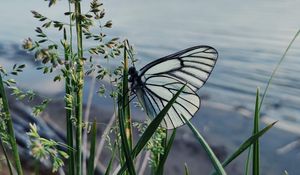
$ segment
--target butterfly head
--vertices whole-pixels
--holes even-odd
[[[134,80],[138,77],[138,73],[135,67],[134,68],[133,66],[129,68],[128,73],[130,77],[129,78],[129,82],[134,82]]]
[[[132,92],[135,92],[135,89],[142,84],[142,83],[138,74],[138,72],[134,66],[133,66],[131,67],[130,67],[128,71],[129,77],[128,81],[131,83],[131,88]]]
[[[133,67],[130,67],[128,71],[129,75],[131,75],[131,76],[137,73],[137,72],[136,68],[132,66]]]

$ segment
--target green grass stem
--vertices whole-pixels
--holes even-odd
[[[73,138],[73,127],[71,119],[72,117],[72,112],[70,109],[66,109],[66,119],[67,137],[67,144],[68,146],[73,148],[74,147]],[[67,167],[68,165],[68,173],[73,174],[74,174],[75,170],[75,164],[74,155],[74,151],[70,149],[68,149],[68,153],[69,157]],[[72,94],[71,87],[72,85],[71,81],[70,76],[66,76],[65,83],[65,93],[68,94]],[[64,45],[65,60],[68,62],[70,59],[69,54],[70,56],[70,46]],[[69,74],[70,70],[70,65],[68,64],[66,64],[66,70]],[[64,40],[67,41],[67,36],[65,28],[64,31]],[[66,107],[68,106],[68,102],[66,102]]]
[[[126,133],[126,127],[125,110],[127,109],[124,109],[123,97],[121,96],[119,96],[120,101],[119,99],[118,117],[119,125],[121,140],[121,148],[123,155],[125,158],[125,164],[128,169],[130,175],[134,175],[136,174],[134,166],[133,159],[131,155],[131,150],[129,146],[129,141],[127,137],[128,136]],[[128,106],[127,104],[126,106]]]
[[[249,173],[250,162],[252,157],[252,156],[251,152],[252,154],[252,147],[251,145],[248,149],[246,161],[245,169],[245,173],[243,174],[248,175]]]
[[[136,173],[133,161],[131,154],[132,150],[132,138],[131,121],[130,112],[128,83],[128,60],[126,47],[125,46],[124,53],[124,63],[122,87],[122,95],[119,95],[118,102],[118,117],[121,140],[121,149],[123,154],[122,154],[125,158],[125,163],[128,169],[129,174],[132,175],[136,174]]]
[[[18,146],[16,140],[14,132],[13,123],[10,112],[9,107],[9,105],[4,87],[2,76],[0,73],[0,96],[2,100],[3,106],[3,111],[5,115],[7,123],[7,128],[9,136],[9,141],[11,145],[13,157],[15,165],[16,170],[18,175],[23,175],[22,167],[20,159],[18,150]]]
[[[5,157],[6,161],[10,174],[11,175],[13,175],[13,168],[8,156],[7,152],[3,143],[0,137],[0,143],[3,153]]]
[[[83,99],[83,95],[84,75],[84,70],[83,66],[84,64],[83,55],[82,36],[81,11],[81,5],[80,0],[75,0],[74,5],[75,5],[76,23],[77,44],[77,61],[76,59],[77,65],[77,71],[76,69],[77,75],[77,84],[75,85],[77,89],[76,92],[76,103],[75,114],[77,123],[76,134],[76,173],[77,175],[81,175],[82,173],[82,129]]]
[[[185,171],[185,175],[190,175],[188,167],[186,163],[184,165]]]
[[[252,151],[253,156],[252,163],[252,171],[253,175],[259,175],[259,168],[260,170],[259,163],[259,139],[257,139],[253,144],[253,153]],[[260,93],[259,95],[259,89],[257,89],[256,98],[255,109],[254,124],[253,131],[253,135],[257,134],[259,131],[260,114],[259,107],[260,98],[259,100]]]
[[[129,66],[128,65],[128,60],[127,49],[128,48],[124,47],[124,57],[123,82],[123,101],[124,114],[125,120],[125,126],[126,136],[130,150],[131,152],[132,150],[132,144],[133,140],[132,135],[131,118],[129,100],[129,96],[128,79],[128,70]],[[127,42],[126,40],[125,42]]]
[[[261,108],[264,100],[267,93],[267,91],[271,83],[273,78],[279,67],[283,61],[285,59],[286,55],[294,42],[299,35],[300,34],[300,30],[298,30],[293,38],[290,42],[288,46],[284,52],[282,56],[274,69],[268,81],[262,97],[260,103],[259,108],[259,112]]]

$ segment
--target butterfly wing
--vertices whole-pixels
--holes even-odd
[[[204,85],[214,67],[218,57],[217,51],[213,48],[209,46],[195,46],[170,55],[159,59],[148,64],[140,70],[140,76],[143,86],[137,89],[137,95],[149,117],[156,117],[158,113],[162,110],[171,99],[179,90],[182,86],[186,84],[186,87],[176,100],[164,119],[162,126],[168,129],[179,127],[185,123],[181,116],[183,115],[190,120],[200,107],[201,102],[199,97],[195,92]]]
[[[136,91],[138,98],[145,110],[148,116],[152,118],[156,117],[160,111],[164,108],[171,99],[178,91],[184,84],[170,77],[161,77],[162,83],[167,81],[170,83],[160,84],[147,84],[145,88],[141,88]],[[186,86],[167,113],[163,120],[162,125],[164,128],[171,129],[176,128],[184,124],[184,120],[181,116],[182,113],[187,119],[191,119],[195,113],[196,113],[200,106],[200,99],[198,95],[190,88]],[[153,77],[153,80],[156,81],[158,77]]]

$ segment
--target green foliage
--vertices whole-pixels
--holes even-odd
[[[165,148],[164,147],[163,142],[165,138],[166,140],[166,133],[164,128],[160,127],[158,127],[156,131],[146,144],[145,149],[151,152],[151,155],[149,161],[149,165],[154,169],[156,169],[158,167],[160,155],[164,155]],[[133,126],[139,130],[140,136],[144,133],[148,126],[150,122],[147,119],[146,121],[142,123],[136,122],[133,123]]]
[[[0,145],[2,149],[2,151],[4,155],[6,162],[7,165],[10,173],[12,175],[13,173],[13,168],[11,163],[9,159],[9,157],[6,150],[4,145],[6,145],[2,142],[2,138],[0,138]],[[2,169],[1,164],[0,163],[0,173]]]
[[[33,97],[36,97],[36,93],[34,91],[30,90],[24,91],[20,89],[16,86],[14,86],[10,88],[12,91],[12,95],[15,95],[17,100],[25,100],[23,99],[28,98],[29,101],[31,101],[35,98]]]
[[[6,115],[4,111],[1,111],[0,114],[0,137],[2,144],[10,148],[11,148],[10,141],[10,136],[8,132],[7,134],[7,124],[9,121],[9,120]],[[3,109],[3,105],[1,100],[0,103],[1,109]]]
[[[0,143],[5,155],[7,163],[9,167],[10,172],[12,173],[12,167],[6,153],[5,145],[2,141],[3,138],[10,147],[13,155],[14,161],[14,165],[18,174],[19,175],[23,175],[23,172],[21,163],[17,144],[14,132],[13,123],[10,112],[8,101],[4,87],[4,82],[2,78],[2,76],[0,73],[0,93],[1,101],[0,106],[1,119],[0,134],[1,143]]]
[[[51,160],[52,162],[52,171],[55,172],[61,167],[65,164],[64,163],[62,159],[66,159],[69,157],[67,153],[57,148],[62,145],[53,140],[40,137],[37,127],[35,124],[29,124],[30,128],[30,131],[26,133],[29,137],[30,142],[29,144],[29,148],[31,151],[32,156],[36,159],[42,162],[42,161]]]
[[[84,81],[84,77],[89,75],[96,71],[98,79],[110,78],[112,84],[117,84],[119,74],[116,74],[117,71],[106,68],[93,59],[100,57],[107,61],[110,59],[120,56],[123,46],[118,37],[111,37],[105,34],[106,30],[112,28],[112,21],[108,20],[104,21],[105,13],[102,2],[96,0],[92,0],[90,4],[90,8],[87,13],[82,13],[80,8],[81,2],[77,0],[69,1],[69,10],[63,14],[69,19],[69,24],[59,20],[52,19],[36,11],[31,11],[34,18],[41,22],[41,25],[35,29],[36,35],[34,39],[30,38],[24,40],[23,45],[24,49],[34,53],[35,60],[42,64],[37,69],[42,71],[42,74],[55,73],[53,81],[60,81],[64,79],[66,83],[65,105],[66,113],[68,144],[71,148],[76,146],[76,150],[81,150],[82,138],[82,129],[85,129],[82,120],[82,101]],[[73,152],[69,152],[71,157],[69,161],[69,172],[73,172],[81,173],[81,151],[76,151],[76,158],[73,162]],[[58,42],[53,40],[47,35],[51,28],[63,33],[63,39]],[[42,103],[33,108],[33,113],[38,116],[45,108],[49,102],[46,98]],[[82,43],[84,39],[95,43],[94,47],[84,49]],[[106,90],[103,84],[97,93],[102,96],[105,94]],[[19,95],[19,98],[25,98],[26,95],[15,89],[15,93]],[[113,89],[110,93],[112,98],[116,98],[117,90]],[[49,7],[54,5],[57,1],[49,0]],[[73,39],[76,33],[77,44],[74,44]],[[99,26],[100,32],[94,29]],[[73,51],[75,47],[77,47],[77,51]],[[69,32],[67,32],[66,28],[69,28]],[[96,24],[104,24],[102,25],[94,25]],[[83,68],[87,68],[86,72]],[[74,167],[76,163],[76,171]],[[76,139],[74,144],[73,139]]]
[[[41,104],[37,105],[33,107],[33,114],[36,116],[40,115],[45,109],[47,106],[49,102],[49,99],[46,99],[42,101]]]
[[[25,69],[25,64],[17,65],[19,64],[14,64],[13,69],[11,73],[13,75],[18,75],[18,73],[23,72],[24,67]]]

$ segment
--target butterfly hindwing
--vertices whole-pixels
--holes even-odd
[[[200,99],[198,95],[194,93],[192,89],[186,86],[180,94],[172,106],[169,110],[166,116],[163,121],[162,126],[168,129],[179,127],[185,123],[181,116],[182,113],[187,119],[191,119],[196,112],[199,108],[200,104]],[[147,85],[143,88],[144,92],[143,93],[143,97],[145,98],[146,104],[145,104],[148,115],[152,117],[156,117],[159,112],[164,108],[171,99],[178,91],[182,87],[185,85],[177,81],[172,83],[160,84],[152,84],[150,78]],[[169,78],[165,77],[163,78],[166,80]]]
[[[179,127],[185,123],[181,116],[182,114],[187,120],[191,119],[200,107],[201,102],[199,97],[195,92],[204,85],[215,65],[218,55],[217,51],[213,48],[209,46],[195,46],[170,55],[159,59],[148,64],[140,70],[140,76],[143,86],[136,92],[149,117],[156,117],[158,113],[162,110],[176,93],[186,84],[186,87],[176,100],[164,119],[162,126],[168,129]]]

